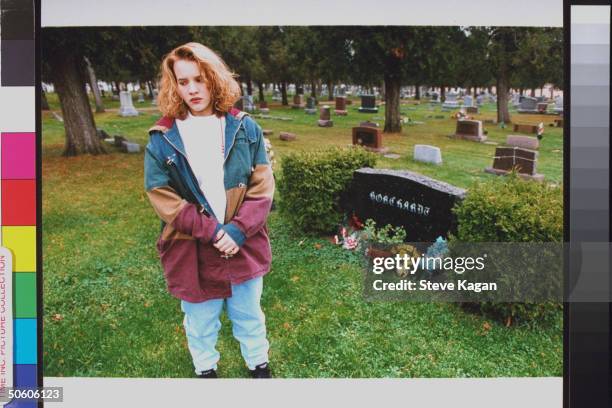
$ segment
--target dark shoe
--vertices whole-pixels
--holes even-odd
[[[210,369],[205,371],[204,371],[197,375],[200,378],[208,379],[211,378],[218,378],[216,371],[214,369]]]
[[[263,378],[263,379],[268,378],[272,378],[268,363],[267,362],[256,366],[255,370],[250,370],[251,376],[254,378],[258,379]]]

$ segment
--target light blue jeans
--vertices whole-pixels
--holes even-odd
[[[192,356],[196,374],[211,369],[216,369],[220,354],[216,348],[216,344],[221,323],[219,318],[225,302],[229,319],[232,323],[233,336],[240,342],[241,353],[249,369],[253,370],[258,365],[268,361],[269,342],[266,337],[265,316],[261,309],[260,302],[263,286],[263,277],[258,277],[236,285],[232,285],[232,296],[226,299],[215,299],[197,303],[181,301],[181,308],[185,314],[183,323],[186,333],[189,349]]]

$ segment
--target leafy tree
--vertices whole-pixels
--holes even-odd
[[[353,73],[355,79],[364,84],[369,85],[377,84],[384,79],[385,109],[385,119],[384,132],[401,132],[400,107],[400,88],[405,77],[405,66],[411,55],[415,50],[415,27],[404,27],[388,26],[384,27],[372,26],[370,27],[359,27],[351,29],[351,46],[353,53],[353,65],[361,68]]]

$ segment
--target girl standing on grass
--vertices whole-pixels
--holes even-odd
[[[161,67],[161,85],[158,100],[163,117],[150,129],[150,137],[145,154],[145,189],[155,211],[162,221],[162,230],[157,245],[169,292],[181,300],[186,335],[196,374],[202,378],[215,378],[220,355],[215,346],[221,325],[219,317],[224,305],[232,324],[234,337],[239,341],[242,355],[253,378],[270,378],[265,320],[260,304],[264,275],[270,270],[271,252],[266,223],[274,192],[274,178],[267,158],[262,130],[248,115],[233,108],[233,104],[240,96],[240,86],[221,58],[208,48],[198,43],[187,43],[172,50],[163,60]]]

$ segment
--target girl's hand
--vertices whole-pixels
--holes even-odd
[[[230,255],[230,256],[234,255],[238,252],[240,248],[230,236],[221,229],[218,233],[213,244],[214,247],[226,255]]]

